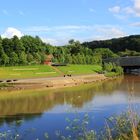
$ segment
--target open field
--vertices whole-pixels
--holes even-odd
[[[66,74],[78,75],[81,74],[90,74],[101,71],[102,69],[102,67],[98,65],[69,65],[65,67],[63,66],[58,67],[59,70]]]
[[[0,79],[13,79],[20,78],[18,79],[27,78],[33,78],[50,77],[54,77],[62,75],[63,72],[65,74],[79,75],[77,74],[91,74],[101,70],[102,69],[101,66],[93,65],[71,65],[59,67],[57,67],[62,73],[58,73],[60,72],[56,70],[49,66],[45,65],[37,65],[33,66],[22,66],[6,67],[0,67]]]
[[[57,76],[59,75],[58,72],[57,72],[50,67],[46,65],[37,65],[33,66],[23,66],[7,67],[0,67],[0,79],[16,78],[30,78],[47,77]]]

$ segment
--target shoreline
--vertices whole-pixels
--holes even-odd
[[[113,78],[107,77],[103,74],[89,74],[87,75],[80,75],[68,77],[59,77],[45,78],[41,78],[25,79],[21,79],[19,80],[6,83],[7,84],[12,85],[8,87],[1,87],[0,90],[11,90],[9,91],[16,90],[24,90],[41,89],[57,89],[61,88],[72,87],[79,86],[83,84],[88,84],[97,82],[111,79]]]

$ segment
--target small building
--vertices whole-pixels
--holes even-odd
[[[52,63],[53,55],[49,54],[51,55],[47,55],[46,60],[44,62],[45,65],[52,65]]]

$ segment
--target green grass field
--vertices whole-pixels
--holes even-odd
[[[29,78],[46,77],[52,77],[59,76],[60,74],[60,73],[51,67],[46,65],[37,65],[35,66],[23,66],[7,67],[0,67],[0,79],[8,79],[25,78]],[[102,70],[101,66],[93,65],[67,65],[69,66],[65,66],[57,67],[62,73],[67,74],[77,75],[80,74],[89,74],[94,73]]]
[[[78,75],[83,74],[90,74],[101,71],[102,69],[102,67],[98,65],[67,65],[69,66],[64,66],[58,67],[59,70],[66,74]]]

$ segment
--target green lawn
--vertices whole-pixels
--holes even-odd
[[[102,69],[102,67],[98,65],[70,65],[66,66],[62,66],[57,68],[65,74],[79,75],[80,74],[91,74],[96,72],[100,72]]]
[[[37,65],[35,66],[23,66],[7,67],[0,67],[0,79],[16,78],[27,78],[42,77],[46,77],[57,76],[59,75],[58,72],[57,72],[50,67],[46,65]]]
[[[60,74],[60,72],[55,70],[52,68],[46,65],[38,65],[34,66],[23,66],[7,67],[0,67],[0,79],[4,79],[17,78],[29,78],[46,77],[52,77],[59,76]],[[83,74],[89,74],[94,73],[102,70],[101,66],[93,65],[69,65],[67,66],[55,67],[64,73],[65,74],[70,74],[74,75]]]

